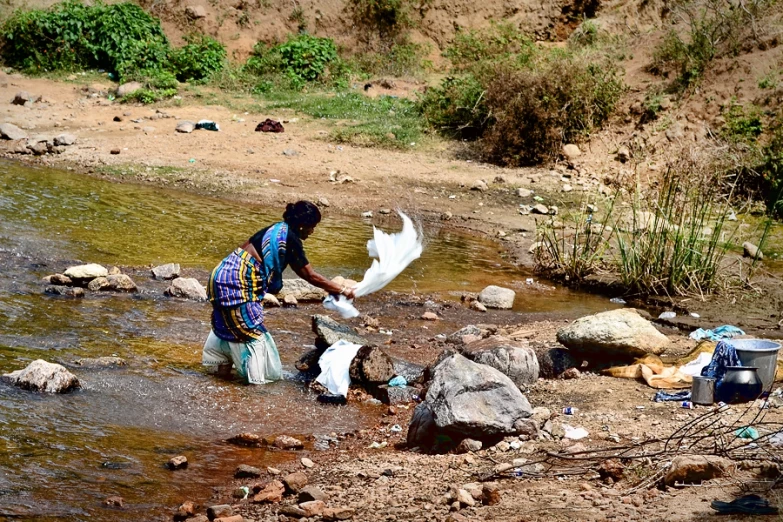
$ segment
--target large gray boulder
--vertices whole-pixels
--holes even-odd
[[[170,263],[162,265],[152,268],[151,271],[154,279],[161,280],[168,280],[173,279],[179,277],[180,269],[180,265],[176,263]]]
[[[27,390],[51,393],[64,393],[80,387],[78,378],[61,365],[44,361],[39,359],[32,362],[26,368],[2,375],[3,380]]]
[[[458,353],[448,357],[435,367],[425,401],[417,407],[409,429],[408,444],[422,448],[440,450],[455,445],[465,438],[486,440],[516,433],[520,421],[532,415],[532,409],[527,399],[510,379],[494,368],[473,362]],[[433,449],[433,441],[441,447]]]
[[[469,344],[463,352],[465,356],[480,364],[486,365],[498,370],[511,379],[519,388],[533,383],[539,378],[539,365],[535,351],[525,342],[516,341],[502,336],[492,336],[486,339]]]
[[[69,267],[64,273],[65,276],[70,278],[75,282],[79,282],[86,283],[98,277],[105,277],[108,275],[108,271],[104,266],[92,263],[94,264],[88,264]]]
[[[11,140],[19,140],[24,139],[28,137],[27,133],[15,125],[10,123],[2,123],[0,126],[0,138]]]
[[[506,309],[512,309],[515,296],[515,292],[510,289],[493,285],[490,285],[480,292],[478,298],[479,302],[486,306],[487,308]]]
[[[326,297],[327,293],[323,290],[310,284],[306,281],[302,279],[284,279],[282,289],[277,295],[284,300],[286,296],[293,296],[298,302],[315,301],[321,301]]]
[[[661,333],[648,321],[642,317],[633,308],[624,308],[582,317],[557,332],[557,340],[566,347],[577,357],[582,357],[589,360],[609,361],[632,360],[647,354],[661,355],[669,345],[669,339]]]
[[[328,347],[335,343],[341,339],[352,343],[364,345],[370,344],[367,340],[355,333],[353,329],[348,326],[341,324],[325,315],[314,315],[312,318],[312,330],[317,335],[315,346],[322,347]]]
[[[199,301],[203,301],[207,300],[207,296],[205,288],[194,278],[182,278],[180,277],[173,280],[171,285],[165,290],[165,294],[174,297],[180,297]]]

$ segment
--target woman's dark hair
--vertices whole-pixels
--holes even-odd
[[[295,203],[291,203],[287,204],[286,209],[283,215],[283,220],[289,225],[297,229],[299,228],[314,227],[321,221],[321,214],[317,206],[309,201],[302,200]]]

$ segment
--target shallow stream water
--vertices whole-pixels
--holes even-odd
[[[211,486],[231,477],[237,464],[274,465],[284,454],[227,445],[224,439],[239,433],[315,435],[352,430],[372,425],[384,409],[357,403],[338,408],[322,406],[293,375],[293,363],[313,340],[308,316],[281,309],[268,315],[268,325],[277,338],[288,379],[270,386],[250,387],[214,379],[200,369],[201,344],[209,330],[209,304],[163,297],[164,283],[152,281],[147,268],[169,262],[181,263],[184,272],[205,282],[209,270],[228,252],[260,228],[278,219],[282,209],[267,209],[186,193],[106,181],[67,172],[0,163],[0,374],[16,370],[39,358],[66,364],[82,380],[83,390],[58,396],[29,393],[0,383],[0,517],[36,520],[170,520],[171,509],[186,499],[209,499]],[[435,293],[454,299],[453,291],[478,291],[489,283],[520,287],[528,276],[503,259],[497,244],[446,231],[426,230],[425,253],[388,288],[400,292]],[[371,222],[328,214],[305,246],[311,263],[326,276],[342,275],[359,279],[370,263],[364,245],[373,233]],[[141,291],[133,295],[89,294],[83,300],[45,296],[41,277],[84,262],[117,265],[134,278]],[[519,293],[512,316],[562,312],[570,317],[611,308],[606,298],[558,290],[545,295]],[[129,363],[121,368],[74,367],[74,360],[116,355]],[[172,472],[163,466],[171,457],[182,454],[192,456],[188,470]],[[104,506],[105,498],[120,494],[127,506],[119,511]],[[374,223],[387,231],[399,224],[391,219]]]

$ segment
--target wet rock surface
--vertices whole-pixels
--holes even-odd
[[[206,301],[207,299],[206,289],[201,285],[199,281],[194,278],[185,278],[179,277],[174,279],[173,278],[171,285],[165,290],[165,294],[174,297],[179,297],[197,301]]]
[[[328,316],[324,315],[312,315],[312,328],[317,337],[316,340],[316,346],[326,348],[337,342],[338,340],[342,339],[355,344],[365,345],[369,344],[366,339],[357,334],[353,329],[336,321]]]
[[[78,378],[61,365],[44,361],[39,359],[29,364],[26,368],[2,375],[2,380],[26,390],[50,393],[66,393],[80,387],[80,383]]]

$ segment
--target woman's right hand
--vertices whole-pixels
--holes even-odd
[[[341,291],[340,293],[346,297],[348,299],[353,300],[355,297],[355,288],[351,287],[352,288],[344,287]]]

